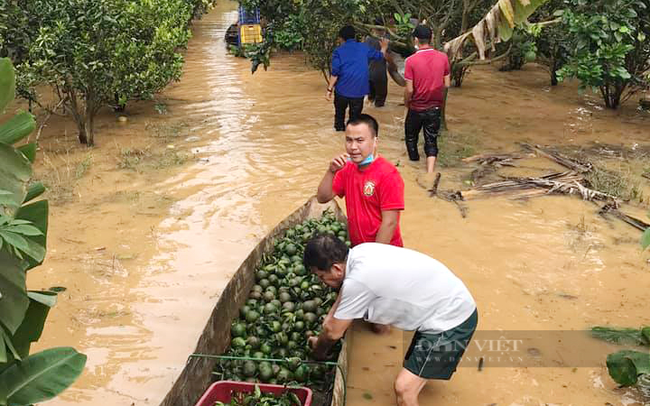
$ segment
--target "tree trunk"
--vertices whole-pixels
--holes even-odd
[[[557,70],[559,69],[558,64],[559,66],[558,60],[554,58],[553,58],[550,65],[551,86],[557,86],[558,84]]]
[[[84,123],[85,118],[79,107],[79,102],[78,102],[76,93],[68,88],[63,91],[68,97],[69,102],[64,104],[65,109],[72,117],[77,127],[78,131],[78,139],[81,144],[87,144],[87,135]]]
[[[625,84],[607,84],[601,87],[601,92],[603,96],[605,103],[606,107],[612,109],[617,109],[620,105],[621,97],[623,92],[625,88]]]
[[[98,109],[95,103],[87,100],[86,103],[84,118],[84,131],[86,135],[87,139],[86,143],[88,147],[94,146],[94,118],[96,114]]]
[[[468,30],[469,20],[469,0],[463,0],[463,8],[462,15],[461,28],[460,33],[464,33]]]
[[[442,34],[443,28],[440,27],[437,23],[433,28],[433,47],[438,50],[442,50]]]

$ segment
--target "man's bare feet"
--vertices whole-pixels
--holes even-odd
[[[376,334],[382,335],[390,333],[391,329],[390,325],[383,325],[379,324],[371,323],[371,330]]]

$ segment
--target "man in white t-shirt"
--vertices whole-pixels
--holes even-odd
[[[341,288],[337,300],[326,317],[320,336],[308,339],[316,358],[324,358],[333,344],[342,337],[354,319],[362,318],[372,323],[391,325],[406,331],[416,331],[406,355],[402,369],[396,378],[395,387],[398,406],[417,406],[419,393],[429,379],[450,380],[477,326],[478,316],[475,302],[465,285],[443,264],[426,255],[412,250],[379,243],[364,243],[350,249],[335,236],[324,234],[312,238],[305,247],[304,262],[306,267],[317,274],[324,283],[333,288]]]

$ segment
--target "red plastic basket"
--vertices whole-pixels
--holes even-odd
[[[218,401],[226,403],[231,401],[231,395],[233,391],[238,392],[244,392],[253,393],[256,384],[258,385],[262,393],[270,393],[278,395],[288,391],[295,393],[300,400],[303,406],[311,406],[312,398],[312,393],[311,389],[305,387],[295,388],[291,388],[280,385],[264,384],[258,384],[245,382],[231,381],[219,381],[212,384],[199,400],[195,406],[213,406]]]

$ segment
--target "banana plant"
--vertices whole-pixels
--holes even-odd
[[[0,406],[18,406],[29,405],[53,398],[71,385],[82,372],[86,361],[86,356],[69,347],[52,348],[30,355],[30,344],[40,339],[49,310],[56,304],[56,292],[26,290],[26,272],[41,264],[45,258],[49,208],[47,200],[38,198],[45,190],[44,184],[32,181],[32,165],[36,157],[36,143],[23,143],[19,146],[15,146],[35,130],[35,121],[31,114],[22,111],[0,125]],[[0,115],[4,114],[6,108],[15,97],[15,73],[10,60],[3,57],[0,61]]]

